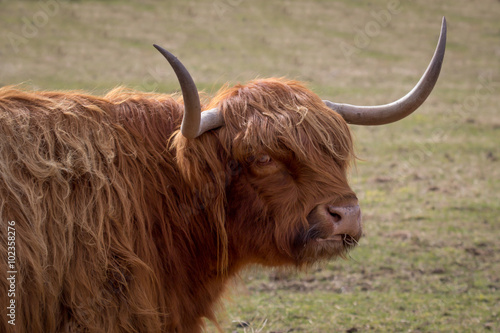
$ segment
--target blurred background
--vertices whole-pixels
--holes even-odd
[[[500,330],[500,98],[500,2],[496,0],[446,0],[270,1],[260,0],[138,1],[0,0],[0,85],[22,84],[34,90],[79,89],[100,95],[116,86],[123,85],[140,90],[170,93],[178,91],[178,83],[168,64],[151,45],[157,43],[177,55],[192,74],[199,88],[211,96],[225,83],[233,84],[257,78],[285,76],[303,81],[319,96],[336,102],[356,104],[380,104],[390,102],[406,94],[420,78],[433,54],[443,15],[448,19],[448,44],[441,76],[431,96],[415,114],[402,121],[382,127],[353,127],[359,161],[350,176],[363,208],[365,236],[347,260],[323,263],[304,272],[264,270],[257,267],[246,270],[229,290],[217,320],[226,332],[496,332]],[[207,333],[214,330],[214,325],[208,322]]]

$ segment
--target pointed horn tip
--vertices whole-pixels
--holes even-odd
[[[158,50],[165,50],[166,51],[163,47],[157,44],[154,43],[152,44],[153,46],[154,47]]]
[[[156,44],[153,44],[153,47],[159,51],[162,52],[160,51],[164,49],[160,46]]]
[[[442,22],[440,36],[444,36],[446,39],[447,31],[447,21],[445,17],[443,15]]]
[[[173,61],[178,61],[177,57],[175,56],[171,53],[162,47],[156,44],[153,44],[153,45],[171,64],[172,62]]]
[[[441,29],[438,41],[438,44],[436,48],[436,53],[442,54],[440,55],[443,59],[446,46],[447,38],[447,22],[445,17],[443,16]]]

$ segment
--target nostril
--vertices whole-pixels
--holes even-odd
[[[333,212],[329,212],[335,223],[339,222],[341,220],[341,216],[337,213]]]
[[[328,207],[328,212],[333,219],[335,223],[340,222],[342,218],[342,216],[336,208],[337,207],[331,206]]]

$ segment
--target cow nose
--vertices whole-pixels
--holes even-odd
[[[356,238],[361,236],[361,211],[359,205],[345,206],[339,206],[327,205],[327,210],[334,227],[334,235],[345,234],[349,235]]]

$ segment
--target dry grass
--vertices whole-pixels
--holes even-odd
[[[322,97],[341,102],[364,104],[388,102],[406,93],[425,69],[436,43],[441,16],[446,15],[449,24],[448,47],[442,74],[434,92],[418,113],[396,124],[377,128],[355,127],[358,152],[362,159],[352,177],[352,183],[362,202],[366,235],[352,255],[353,260],[333,262],[304,273],[248,270],[219,318],[225,330],[241,332],[328,332],[332,331],[423,332],[463,332],[498,331],[500,306],[500,243],[498,236],[500,205],[500,118],[498,93],[500,85],[500,4],[497,0],[395,1],[271,1],[219,0],[179,2],[141,1],[60,1],[56,12],[15,50],[7,36],[23,36],[23,26],[41,12],[40,4],[53,1],[0,1],[0,84],[25,83],[37,89],[86,89],[100,93],[122,84],[144,90],[173,91],[178,87],[170,68],[150,44],[157,43],[174,52],[189,68],[200,87],[212,92],[225,82],[247,81],[256,77],[285,76],[305,80]],[[376,21],[373,14],[387,9],[390,3],[399,3],[398,9],[380,29],[372,30]],[[368,31],[371,35],[362,47],[356,47],[358,31]],[[345,57],[346,45],[354,54]]]

